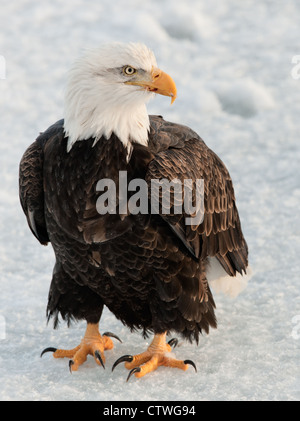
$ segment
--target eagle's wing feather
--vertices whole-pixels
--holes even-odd
[[[160,128],[160,136],[169,138],[169,147],[159,151],[149,165],[145,179],[148,183],[150,195],[150,201],[155,193],[151,187],[151,179],[181,180],[188,179],[194,180],[199,179],[204,179],[204,218],[200,224],[192,225],[187,225],[185,219],[189,215],[177,214],[161,215],[195,258],[200,258],[204,259],[209,256],[215,256],[229,275],[234,276],[238,272],[246,271],[248,254],[247,245],[242,233],[239,216],[236,206],[233,186],[231,178],[227,169],[219,157],[207,147],[205,143],[193,132],[188,128],[179,125],[168,123],[163,127],[163,119]],[[154,130],[151,138],[156,138],[156,127],[154,123]],[[162,194],[156,199],[162,204]],[[174,196],[170,195],[173,200],[170,205],[174,205]],[[178,133],[181,134],[178,140]]]
[[[19,196],[22,207],[27,219],[28,224],[33,234],[40,242],[40,243],[45,245],[49,242],[44,213],[44,200],[43,177],[43,143],[36,141],[28,147],[21,159],[19,169]]]
[[[31,231],[42,244],[46,244],[50,241],[47,229],[45,215],[49,214],[55,221],[60,230],[75,240],[84,244],[101,243],[117,237],[129,230],[133,222],[130,217],[121,218],[117,215],[108,214],[100,216],[96,208],[96,202],[99,195],[95,189],[96,185],[89,182],[100,179],[101,162],[95,149],[100,146],[87,148],[84,142],[78,142],[68,154],[66,147],[67,140],[63,129],[64,119],[58,121],[41,134],[28,148],[21,159],[19,171],[19,183],[20,201]],[[77,153],[77,160],[80,156],[81,166],[71,164],[76,161],[72,155]],[[104,156],[108,163],[110,156]],[[93,139],[86,141],[92,145]]]

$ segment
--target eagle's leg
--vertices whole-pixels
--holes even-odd
[[[104,351],[112,349],[114,345],[112,341],[109,336],[113,336],[119,340],[120,339],[116,336],[107,332],[101,335],[99,331],[98,323],[87,323],[87,326],[85,334],[79,345],[73,349],[69,350],[50,348],[45,349],[42,354],[48,351],[54,351],[52,355],[56,358],[62,358],[66,357],[70,359],[69,364],[70,371],[76,371],[80,365],[86,361],[88,355],[94,356],[96,363],[104,367],[105,360]]]
[[[113,365],[113,369],[121,362],[125,362],[125,367],[130,370],[127,380],[127,382],[133,373],[137,377],[141,377],[150,372],[156,370],[159,366],[163,366],[179,368],[183,370],[187,369],[189,364],[193,366],[196,371],[196,366],[192,361],[188,360],[178,360],[172,357],[170,353],[172,349],[170,345],[166,341],[166,333],[161,334],[156,334],[153,340],[145,352],[133,356],[129,355],[124,356],[118,359]]]

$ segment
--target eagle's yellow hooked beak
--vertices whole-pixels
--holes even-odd
[[[145,78],[145,74],[142,79],[137,75],[135,79],[125,83],[131,85],[140,86],[148,91],[167,96],[171,97],[171,105],[175,100],[177,95],[177,91],[176,86],[174,81],[168,74],[157,68],[153,68],[151,72],[147,74],[150,76]]]

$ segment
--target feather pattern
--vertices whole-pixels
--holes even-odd
[[[149,332],[175,331],[188,339],[197,341],[202,331],[208,332],[210,327],[216,327],[215,304],[206,277],[208,258],[214,256],[230,277],[246,271],[248,254],[247,245],[242,233],[230,175],[221,160],[209,149],[198,135],[187,127],[167,122],[158,116],[150,116],[150,127],[147,146],[133,142],[131,158],[128,162],[126,147],[113,132],[108,140],[95,142],[92,137],[84,142],[76,142],[68,153],[63,120],[59,121],[39,136],[24,154],[20,166],[20,199],[31,230],[41,243],[51,242],[56,255],[56,263],[50,288],[47,311],[49,318],[53,316],[56,327],[60,313],[63,320],[85,319],[89,322],[98,322],[105,304],[130,329],[141,329],[145,335]],[[151,179],[204,179],[204,218],[201,223],[191,226],[185,224],[185,214],[114,214],[98,215],[96,203],[100,193],[96,188],[97,181],[108,177],[119,184],[119,171],[127,171],[129,181],[135,178],[144,178],[147,182],[151,193]],[[161,204],[162,197],[156,198]]]

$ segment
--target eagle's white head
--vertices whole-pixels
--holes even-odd
[[[65,99],[65,120],[64,127],[65,133],[68,138],[68,152],[76,141],[93,138],[97,141],[103,136],[108,139],[114,133],[126,147],[129,153],[131,149],[131,141],[146,145],[148,141],[149,117],[146,108],[146,103],[156,93],[172,97],[172,103],[176,97],[176,87],[172,78],[158,68],[154,54],[145,45],[132,43],[128,44],[114,43],[90,51],[75,63],[69,74]]]

